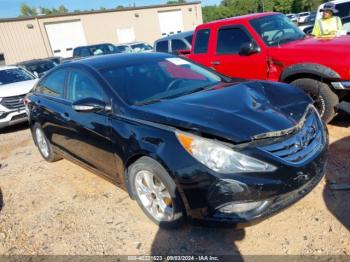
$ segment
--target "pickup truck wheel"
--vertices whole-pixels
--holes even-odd
[[[314,105],[318,111],[322,119],[325,123],[329,123],[333,119],[336,114],[336,107],[339,103],[339,99],[337,95],[332,91],[328,84],[313,79],[304,78],[298,79],[290,83],[302,89],[311,96],[314,101]]]
[[[33,138],[37,147],[38,147],[40,153],[45,160],[49,162],[55,162],[62,159],[62,157],[61,157],[55,153],[49,141],[46,137],[41,126],[37,123],[35,123],[32,128],[32,132]]]
[[[128,172],[131,192],[139,205],[147,216],[155,223],[164,228],[177,228],[181,226],[184,221],[185,214],[183,205],[178,192],[177,191],[175,183],[168,173],[161,164],[149,157],[142,157],[129,167]]]

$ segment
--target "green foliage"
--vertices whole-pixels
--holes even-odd
[[[186,3],[186,0],[171,0],[167,1],[167,4],[173,4]]]
[[[25,17],[31,16],[35,16],[39,14],[50,15],[54,15],[67,13],[70,11],[63,5],[61,5],[57,8],[59,9],[54,8],[50,9],[50,8],[41,7],[37,8],[36,7],[32,7],[26,4],[22,4],[20,8],[20,16]]]
[[[33,7],[28,6],[30,5],[25,4],[21,4],[20,9],[20,14],[21,14],[20,16],[28,17],[29,16],[36,16],[37,14],[37,12],[35,8]]]
[[[319,5],[327,0],[222,0],[219,5],[209,6],[204,6],[202,9],[204,23],[205,22],[235,16],[242,15],[250,13],[261,12],[273,11],[285,13],[298,13],[304,11],[315,11]]]

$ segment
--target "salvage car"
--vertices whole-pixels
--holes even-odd
[[[36,77],[25,69],[14,66],[4,66],[0,68],[0,129],[5,127],[10,126],[27,121],[27,116],[24,105],[23,100],[25,96],[34,86],[37,81]]]
[[[135,199],[148,217],[162,227],[175,227],[180,225],[186,218],[241,227],[260,221],[278,212],[299,200],[314,188],[324,175],[328,140],[327,131],[309,97],[302,91],[295,87],[279,83],[243,80],[227,78],[187,60],[172,55],[157,53],[111,55],[76,61],[59,66],[41,79],[25,101],[29,114],[33,139],[44,159],[52,163],[64,157],[104,177],[125,190]]]

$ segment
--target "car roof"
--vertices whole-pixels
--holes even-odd
[[[73,49],[84,48],[88,48],[97,46],[106,45],[114,45],[110,43],[101,43],[99,44],[87,45],[83,46],[79,46]]]
[[[17,69],[20,67],[16,66],[0,66],[0,71],[4,70],[13,69]]]
[[[131,64],[134,62],[139,62],[146,61],[151,58],[155,59],[158,58],[165,58],[176,57],[170,54],[162,53],[124,53],[122,54],[113,54],[100,56],[96,56],[83,59],[74,61],[60,66],[60,68],[67,67],[74,65],[79,65],[91,67],[97,70],[103,69],[104,68],[118,66],[122,66],[127,64]]]
[[[195,32],[193,31],[185,31],[187,32],[183,32],[179,33],[166,36],[157,40],[156,42],[160,41],[165,40],[173,39],[184,38],[188,36],[193,34]]]
[[[213,21],[197,26],[197,29],[206,28],[211,25],[224,25],[229,24],[234,22],[235,23],[249,20],[248,21],[258,18],[274,15],[280,14],[282,13],[274,12],[265,12],[263,13],[259,13],[249,14],[241,16],[232,17],[218,20]]]
[[[31,59],[33,60],[29,60],[17,63],[17,65],[24,65],[36,63],[43,62],[52,62],[52,60],[50,59]]]

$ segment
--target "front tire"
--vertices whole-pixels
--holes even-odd
[[[43,130],[39,124],[35,123],[32,128],[32,134],[36,145],[40,153],[45,160],[49,162],[55,162],[62,159],[62,158],[55,153],[52,148],[51,144],[44,134]]]
[[[291,82],[291,84],[298,87],[302,89],[311,96],[314,101],[314,104],[320,115],[322,119],[325,123],[329,123],[336,115],[336,107],[339,103],[339,99],[337,95],[332,91],[328,84],[317,80],[306,78],[301,78]]]
[[[142,157],[129,167],[128,172],[131,192],[138,204],[147,216],[156,224],[164,228],[175,228],[179,227],[183,224],[185,215],[184,208],[178,192],[175,183],[168,173],[161,164],[149,157]]]

